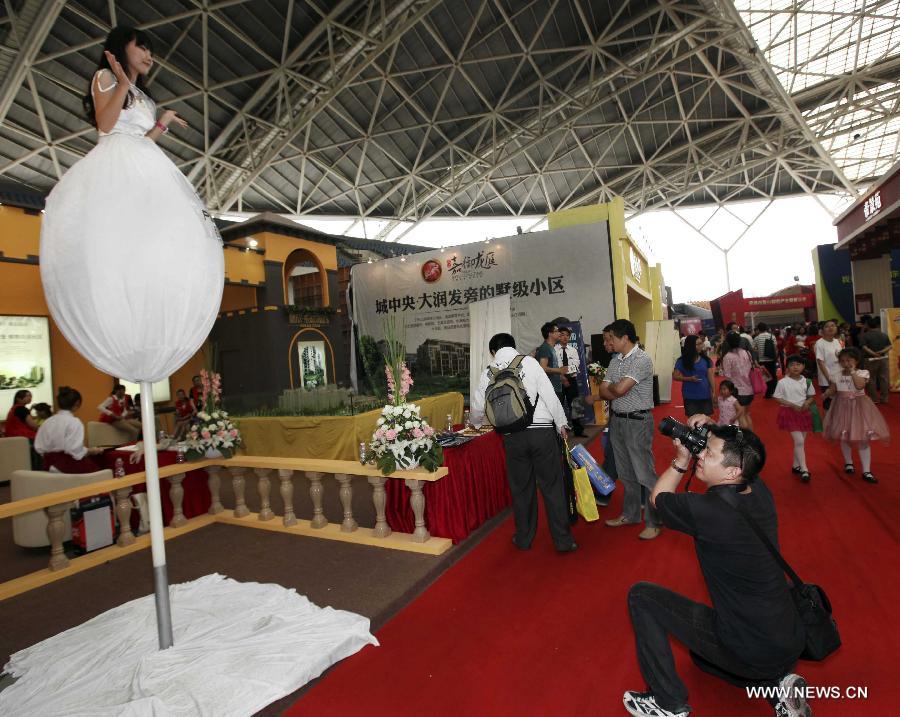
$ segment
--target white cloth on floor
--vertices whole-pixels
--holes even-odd
[[[175,647],[158,651],[154,596],[131,601],[13,655],[4,670],[19,679],[0,693],[0,714],[7,716],[62,715],[150,717],[200,715],[220,717],[250,715],[305,685],[334,663],[377,641],[369,631],[369,619],[355,613],[318,607],[292,589],[273,584],[241,583],[215,573],[191,582],[170,586]]]

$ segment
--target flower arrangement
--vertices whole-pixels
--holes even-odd
[[[605,376],[606,368],[602,366],[599,362],[595,362],[587,365],[587,371],[589,375],[595,377],[598,381],[602,381]]]
[[[220,374],[203,369],[200,373],[202,409],[197,413],[196,420],[191,424],[185,439],[188,448],[186,456],[189,460],[204,457],[209,451],[218,451],[224,458],[230,458],[242,441],[239,430],[220,405],[221,399],[221,379]]]
[[[405,343],[402,328],[393,316],[385,322],[386,348],[384,352],[389,404],[385,405],[377,422],[367,454],[367,462],[374,462],[386,476],[396,471],[421,466],[431,472],[437,471],[443,461],[442,449],[434,438],[434,430],[420,414],[420,408],[406,400],[413,381],[405,361]]]

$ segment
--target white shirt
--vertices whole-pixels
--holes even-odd
[[[815,357],[817,361],[823,361],[827,370],[828,374],[833,380],[841,370],[839,365],[838,354],[843,348],[840,342],[835,338],[829,341],[821,337],[815,344]],[[820,386],[828,386],[829,382],[825,377],[820,367],[818,370],[818,381]]]
[[[87,453],[84,443],[84,424],[70,412],[65,410],[60,410],[44,422],[38,429],[34,444],[35,449],[40,455],[59,452],[67,453],[77,460],[84,458]]]
[[[524,388],[535,409],[532,427],[555,425],[558,430],[569,425],[564,410],[546,373],[537,360],[526,355],[519,366]],[[478,388],[470,400],[470,419],[473,425],[480,426],[484,420],[485,394],[490,382],[491,374],[488,369],[482,373]],[[515,348],[503,347],[496,352],[491,367],[506,368],[519,353]]]
[[[857,388],[853,380],[853,375],[844,375],[842,370],[831,375],[837,391],[842,392],[851,393],[857,396],[861,396],[865,395],[865,390]],[[868,380],[870,377],[870,371],[860,369],[855,372],[859,377]]]
[[[799,380],[789,377],[784,377],[779,380],[773,395],[774,399],[779,399],[797,406],[802,405],[808,397],[815,395],[815,389],[809,381],[802,374]]]
[[[580,364],[578,353],[576,348],[568,344],[565,348],[568,361],[568,366],[574,366],[576,370],[576,374]],[[558,343],[553,347],[556,354],[558,366],[563,367],[563,349],[562,344]]]

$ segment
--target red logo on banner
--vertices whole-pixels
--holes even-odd
[[[425,262],[422,266],[421,272],[424,280],[428,283],[433,283],[439,280],[442,274],[442,268],[439,261],[432,259]]]

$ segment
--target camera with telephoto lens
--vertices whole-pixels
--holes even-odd
[[[661,433],[678,441],[690,451],[693,455],[697,455],[705,449],[709,432],[709,427],[705,424],[692,428],[685,424],[678,421],[671,416],[663,419],[660,423],[658,428]]]

